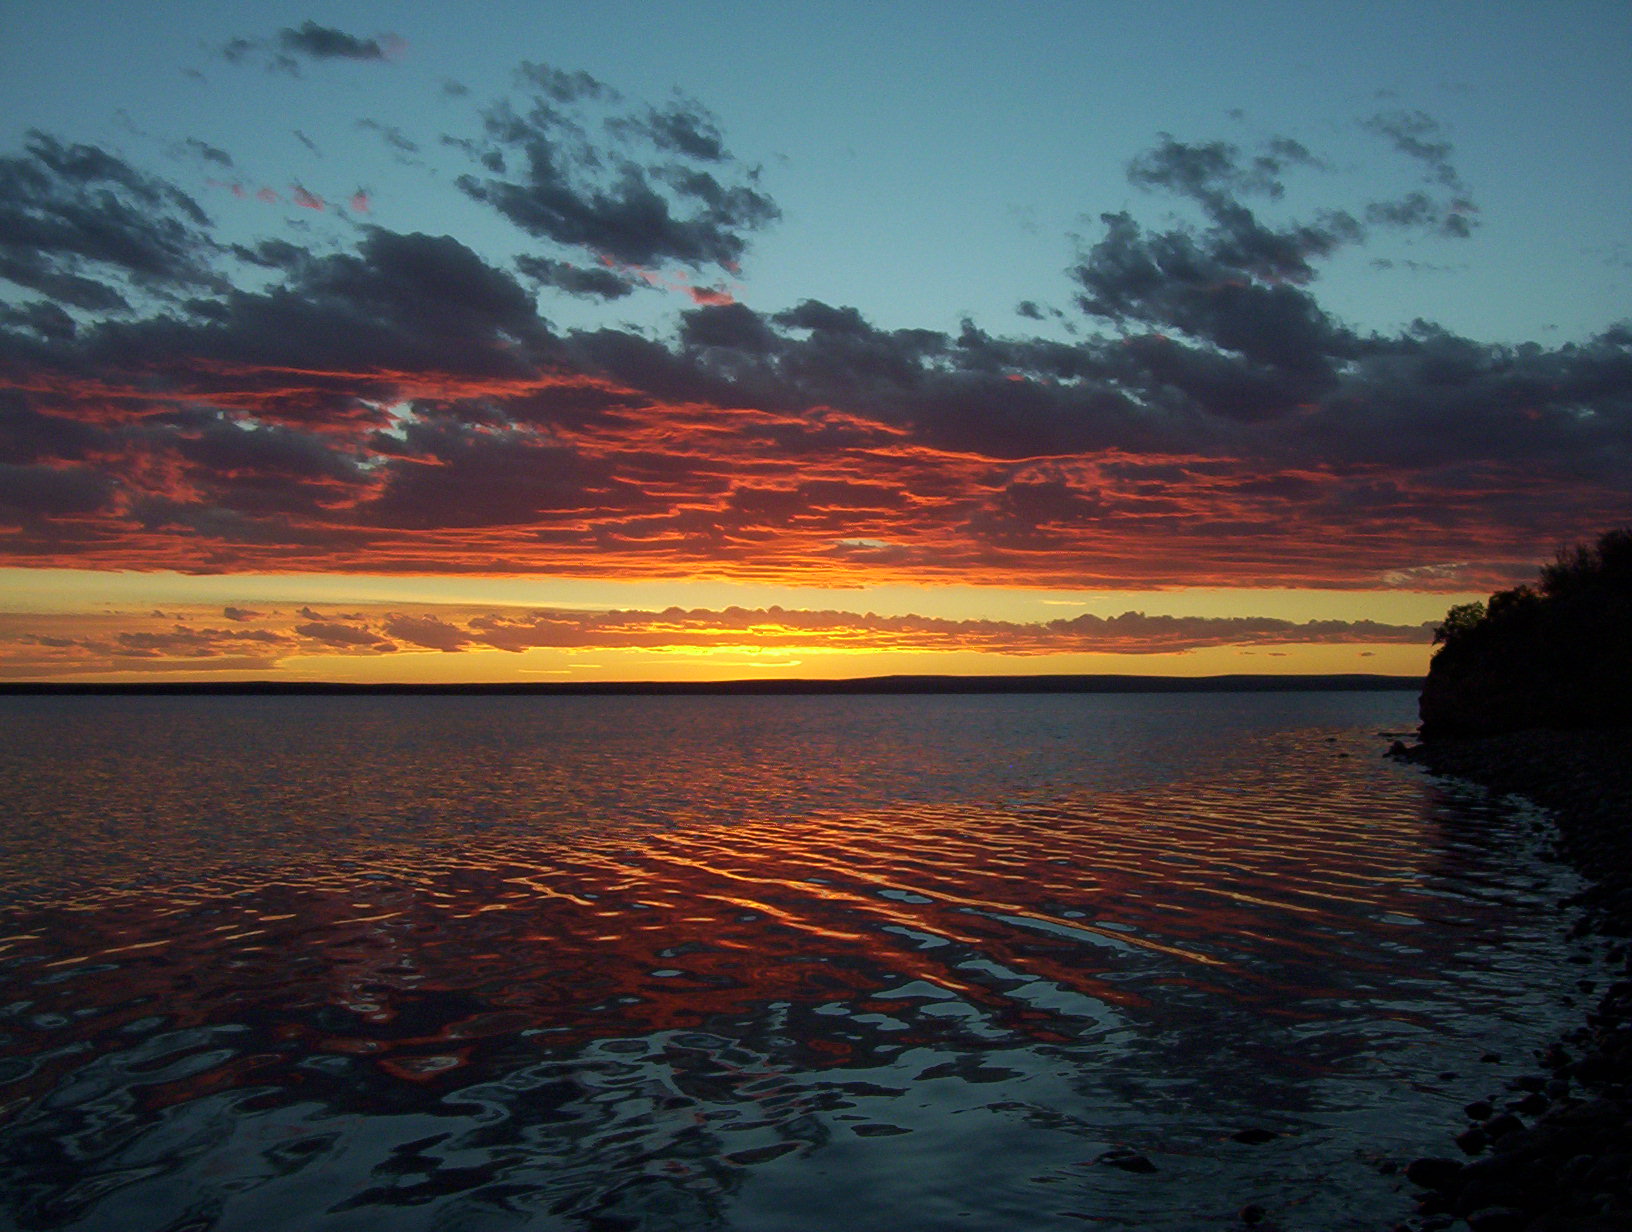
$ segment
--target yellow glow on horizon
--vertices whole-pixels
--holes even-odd
[[[65,612],[188,604],[277,603],[299,605],[388,603],[610,609],[769,607],[968,619],[1035,621],[1063,619],[1086,613],[1109,616],[1135,610],[1158,616],[1261,616],[1292,620],[1368,618],[1386,623],[1412,623],[1441,618],[1451,605],[1488,598],[1483,591],[1435,591],[1380,587],[1370,590],[1191,588],[1132,591],[1079,591],[982,586],[973,584],[837,588],[797,587],[683,578],[662,581],[559,577],[489,577],[458,575],[290,574],[243,573],[196,575],[183,573],[0,568],[0,611]]]
[[[1373,621],[1402,626],[1437,621],[1460,595],[1391,591],[1189,590],[1123,593],[1025,591],[969,586],[807,591],[681,581],[666,584],[530,580],[531,601],[520,603],[519,579],[272,575],[189,576],[8,570],[0,581],[20,583],[0,592],[0,679],[86,681],[329,680],[342,682],[663,681],[935,675],[1124,674],[1173,676],[1364,673],[1413,676],[1425,674],[1432,647],[1423,642],[1232,644],[1165,650],[1161,630],[1115,646],[1111,625],[1080,640],[1067,622],[1087,614],[1108,621],[1133,611],[1157,618]],[[293,635],[304,622],[372,629],[381,644],[321,645],[322,633]],[[428,648],[418,626],[465,639],[452,652]],[[398,619],[411,626],[406,633],[388,633]],[[443,585],[450,589],[437,600],[423,597]],[[1123,622],[1150,631],[1155,620]]]
[[[1219,646],[1172,654],[1003,655],[970,651],[878,653],[824,648],[735,647],[537,649],[516,653],[488,649],[451,654],[432,651],[407,651],[378,655],[293,655],[272,670],[190,671],[178,660],[173,671],[117,670],[64,674],[56,679],[84,682],[178,682],[247,679],[357,683],[490,683],[538,681],[671,682],[779,678],[798,679],[841,679],[901,675],[1016,676],[1062,674],[1180,676],[1322,674],[1424,675],[1430,646],[1290,645],[1269,650]]]

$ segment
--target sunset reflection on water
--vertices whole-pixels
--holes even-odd
[[[84,864],[54,872],[47,842],[20,843],[16,889],[0,920],[4,1206],[21,1227],[126,1228],[132,1209],[193,1227],[521,1227],[893,1226],[1077,1227],[1088,1216],[1175,1227],[1260,1200],[1324,1228],[1394,1197],[1394,1183],[1363,1163],[1472,1096],[1440,1076],[1498,1045],[1516,1052],[1560,1007],[1514,988],[1564,954],[1545,896],[1554,881],[1497,849],[1522,837],[1524,820],[1378,760],[1379,699],[1211,707],[1187,729],[1128,700],[996,698],[778,702],[651,718],[633,698],[570,731],[558,715],[493,734],[468,707],[284,715],[306,733],[304,753],[278,752],[276,722],[204,713],[187,759],[151,762],[75,728],[92,787],[78,796],[19,755],[5,766],[22,833],[55,808],[63,841],[86,836]],[[1143,1177],[1095,1161],[1118,1147],[1146,1154],[1159,1171]],[[14,748],[48,727],[8,714]],[[1101,749],[1138,750],[1151,753],[1121,772]],[[198,819],[249,817],[255,824],[223,834]],[[1231,1137],[1249,1126],[1278,1136],[1255,1147]]]

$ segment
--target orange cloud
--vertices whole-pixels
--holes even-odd
[[[544,649],[591,650],[907,653],[971,652],[1020,659],[1072,654],[1165,655],[1221,646],[1270,647],[1297,645],[1422,645],[1431,641],[1431,626],[1358,621],[1156,616],[1133,611],[1107,617],[1089,614],[1053,621],[954,620],[911,615],[885,617],[851,611],[729,608],[607,612],[444,605],[370,606],[349,610],[254,611],[229,605],[223,609],[190,608],[171,612],[105,613],[58,617],[0,614],[0,646],[6,647],[4,676],[34,678],[91,673],[242,669],[269,670],[293,656],[374,655],[429,649],[446,654]]]

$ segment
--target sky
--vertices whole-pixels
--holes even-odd
[[[282,679],[453,681],[824,677],[930,672],[1423,672],[1446,608],[1529,579],[1560,548],[1632,520],[1631,10],[1621,3],[1075,3],[321,4],[0,0],[0,678],[20,680]]]

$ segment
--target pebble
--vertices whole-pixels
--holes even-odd
[[[1591,979],[1572,981],[1570,991],[1599,999],[1579,1027],[1535,1054],[1539,1069],[1507,1084],[1519,1097],[1499,1109],[1495,1100],[1476,1100],[1463,1110],[1471,1124],[1454,1138],[1468,1162],[1434,1156],[1416,1160],[1405,1169],[1408,1180],[1420,1187],[1418,1228],[1426,1232],[1465,1224],[1471,1232],[1628,1232],[1632,1227],[1632,954],[1619,939],[1607,951],[1622,972],[1605,991]],[[1579,938],[1632,938],[1632,730],[1578,732],[1532,732],[1415,746],[1395,755],[1500,792],[1524,795],[1552,811],[1556,821],[1556,855],[1585,875],[1590,886],[1572,901],[1584,910],[1581,924],[1571,932]],[[1585,949],[1569,957],[1574,964],[1594,961]],[[1500,1056],[1487,1053],[1481,1060],[1499,1064]]]

